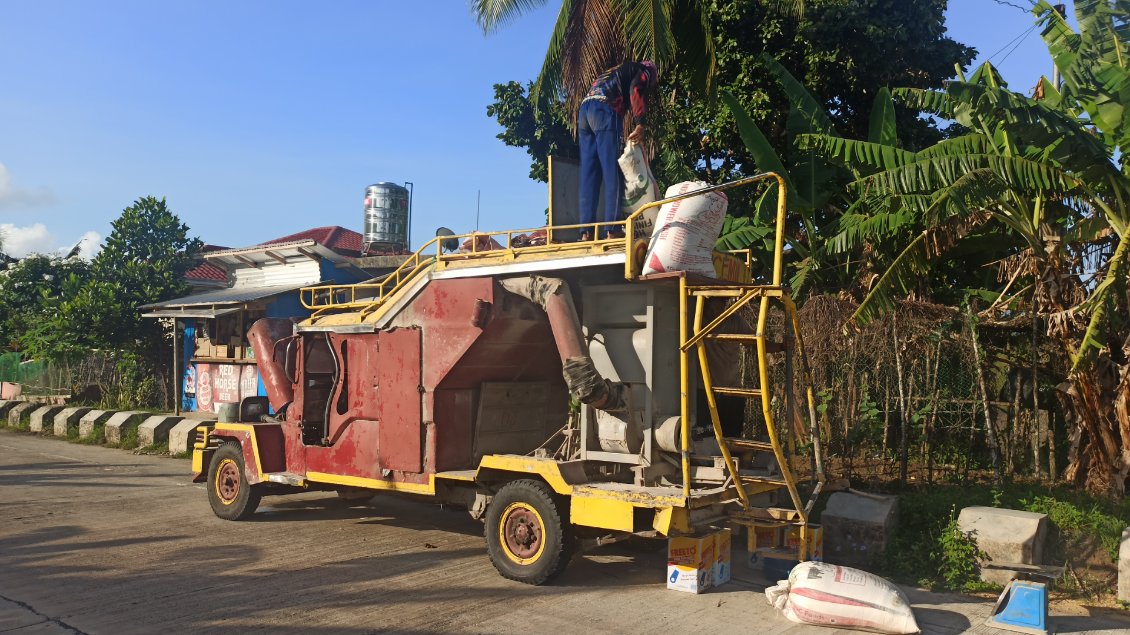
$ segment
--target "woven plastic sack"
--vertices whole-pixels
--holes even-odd
[[[819,562],[803,562],[793,568],[787,579],[765,590],[767,600],[789,620],[798,623],[899,635],[919,633],[919,628],[907,599],[900,589],[885,579],[860,570]]]
[[[618,163],[624,176],[624,185],[621,212],[625,218],[638,210],[644,205],[658,200],[659,188],[652,172],[644,150],[640,145],[632,141],[628,141]],[[634,221],[633,237],[645,239],[651,236],[658,210],[652,207]]]
[[[673,271],[684,271],[712,278],[716,276],[713,261],[713,249],[722,228],[728,203],[727,197],[721,192],[712,192],[665,204],[660,207],[655,226],[644,261],[643,275],[648,275]],[[665,199],[709,187],[705,182],[682,182],[666,189]]]

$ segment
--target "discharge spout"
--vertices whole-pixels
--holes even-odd
[[[562,279],[537,276],[499,280],[506,291],[525,298],[539,306],[546,312],[550,326],[563,366],[563,375],[570,392],[577,396],[580,401],[597,409],[608,411],[622,410],[625,406],[625,392],[627,388],[624,384],[606,379],[597,370],[589,354],[568,283]]]
[[[257,365],[272,408],[277,412],[294,399],[294,388],[286,370],[288,366],[293,369],[293,353],[289,348],[276,351],[275,344],[293,334],[293,324],[289,319],[271,318],[263,318],[256,321],[248,331],[248,338],[255,353]]]

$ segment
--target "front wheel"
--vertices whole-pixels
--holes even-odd
[[[543,584],[562,572],[572,556],[574,541],[570,525],[563,519],[562,506],[548,487],[539,481],[521,480],[505,484],[493,498],[486,512],[485,536],[490,560],[501,575],[509,579],[533,585]]]
[[[219,517],[226,520],[244,520],[252,515],[260,503],[261,496],[257,489],[247,482],[243,453],[239,444],[234,442],[226,442],[215,451],[209,468],[208,477],[209,500],[214,513]]]

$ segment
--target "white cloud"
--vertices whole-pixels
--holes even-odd
[[[36,207],[54,202],[55,198],[52,192],[48,189],[43,187],[28,189],[13,185],[10,170],[0,161],[0,209],[5,209]]]
[[[101,235],[94,231],[87,231],[75,242],[62,242],[52,234],[44,224],[36,223],[29,226],[22,227],[11,224],[0,224],[0,250],[13,257],[23,257],[33,253],[66,255],[79,242],[79,256],[89,259],[97,253],[101,246]]]

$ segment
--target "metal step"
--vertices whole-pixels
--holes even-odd
[[[773,444],[769,442],[757,441],[745,439],[731,438],[725,439],[731,450],[748,450],[774,452]]]
[[[729,387],[713,387],[713,391],[718,394],[744,397],[749,398],[759,398],[763,395],[761,389],[756,389]]]

